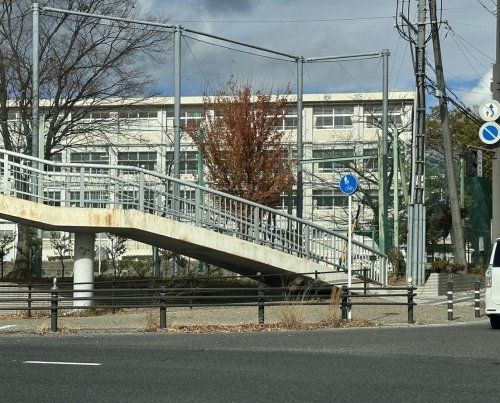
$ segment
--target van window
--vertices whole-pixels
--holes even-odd
[[[500,242],[497,242],[495,249],[495,253],[493,261],[493,267],[500,267]]]

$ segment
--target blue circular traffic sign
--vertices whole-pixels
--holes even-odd
[[[497,123],[493,122],[487,122],[480,127],[479,134],[480,140],[484,143],[489,145],[494,144],[500,140],[500,127]]]
[[[358,181],[356,177],[354,175],[350,174],[346,174],[340,179],[339,184],[340,189],[344,194],[349,195],[355,193],[358,187]]]

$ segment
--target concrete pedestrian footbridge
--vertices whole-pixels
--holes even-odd
[[[65,163],[58,163],[0,149],[0,218],[46,230],[58,230],[75,233],[74,283],[93,281],[94,233],[109,232],[185,255],[245,275],[258,273],[298,275],[308,273],[311,277],[316,272],[336,272],[318,276],[322,281],[334,281],[345,277],[347,238],[343,235],[285,213],[212,189],[133,166]],[[352,270],[368,269],[368,278],[383,284],[387,281],[386,257],[376,249],[353,240],[352,255]]]

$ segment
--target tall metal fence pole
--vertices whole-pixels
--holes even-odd
[[[160,293],[160,328],[163,329],[166,327],[166,294],[165,289],[166,288],[162,287],[162,291]]]
[[[480,281],[476,279],[475,283],[474,302],[475,317],[478,318],[480,317]]]
[[[57,280],[55,277],[53,281],[53,286],[51,289],[51,331],[53,332],[57,332],[58,326],[58,293]]]
[[[447,302],[448,300],[447,306],[448,320],[453,320],[453,284],[452,277],[450,276],[447,283]]]
[[[265,319],[264,314],[265,307],[264,304],[264,293],[262,280],[262,276],[260,272],[258,272],[257,275],[259,279],[258,288],[258,322],[259,324],[263,324]]]
[[[408,307],[408,323],[413,325],[414,321],[414,288],[409,286],[408,291],[407,301]]]

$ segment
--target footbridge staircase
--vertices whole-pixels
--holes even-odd
[[[101,232],[110,232],[213,264],[243,275],[257,273],[298,274],[320,272],[337,272],[345,276],[347,237],[312,223],[273,209],[212,189],[136,167],[92,164],[58,163],[0,149],[0,218],[47,230],[58,230],[90,235]],[[387,284],[386,256],[374,248],[353,240],[352,259],[352,270],[368,269],[368,278],[382,284]],[[75,254],[92,259],[93,249],[90,245],[85,252],[75,238]],[[334,281],[336,276],[320,273],[320,280]]]

